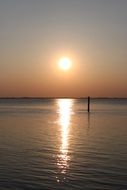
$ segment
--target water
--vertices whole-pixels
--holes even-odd
[[[91,111],[89,115],[87,112],[87,101],[84,99],[0,99],[0,190],[50,190],[71,190],[78,190],[82,189],[91,190],[127,190],[127,99],[93,99],[91,103]]]

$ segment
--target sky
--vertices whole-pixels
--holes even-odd
[[[95,97],[127,97],[127,0],[0,0],[0,97],[73,97],[84,97],[88,96]],[[72,63],[71,69],[66,72],[61,70],[58,66],[58,62],[61,57],[69,57]]]

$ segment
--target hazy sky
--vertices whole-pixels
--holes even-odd
[[[0,96],[89,96],[104,96],[127,97],[127,0],[0,0]],[[68,56],[72,60],[73,66],[67,73],[59,69],[57,64],[59,59],[64,56]]]

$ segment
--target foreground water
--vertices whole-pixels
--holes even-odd
[[[84,99],[12,99],[0,99],[0,190],[63,190],[76,190],[80,189],[87,190],[127,190],[127,99],[93,99],[91,103],[91,111],[89,115],[87,112],[87,101]]]

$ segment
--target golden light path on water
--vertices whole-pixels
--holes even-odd
[[[61,128],[60,131],[61,129],[61,139],[60,154],[58,156],[57,165],[60,173],[62,174],[66,174],[67,168],[69,167],[69,163],[67,162],[71,159],[70,158],[68,154],[69,143],[68,138],[69,134],[70,122],[72,111],[73,100],[69,99],[61,99],[59,100],[58,101],[58,109],[59,117],[58,121]],[[58,181],[59,183],[59,180]]]

